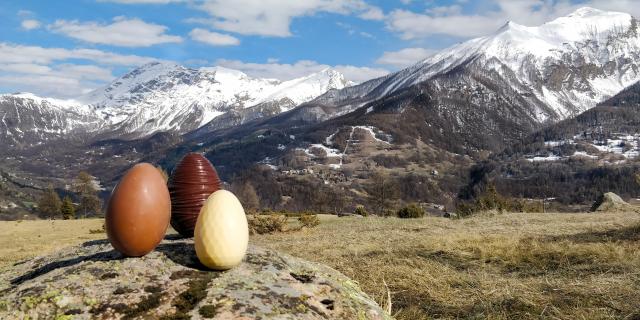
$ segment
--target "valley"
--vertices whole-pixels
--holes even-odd
[[[536,27],[526,27],[511,21],[491,34],[457,44],[400,71],[356,84],[331,68],[289,81],[253,78],[237,70],[220,67],[189,68],[164,62],[153,62],[134,69],[105,86],[72,100],[47,99],[24,93],[0,96],[0,135],[6,143],[1,153],[3,220],[33,214],[33,200],[51,183],[64,195],[67,183],[80,171],[89,171],[102,185],[104,199],[129,165],[142,161],[151,162],[170,172],[178,160],[188,152],[202,152],[214,165],[229,189],[256,189],[260,207],[278,210],[311,210],[334,213],[351,212],[360,204],[380,214],[413,202],[443,209],[435,214],[455,212],[458,206],[478,197],[492,184],[502,196],[515,201],[552,201],[556,211],[585,210],[602,192],[618,192],[626,199],[638,198],[639,187],[633,177],[638,170],[637,90],[640,79],[640,27],[637,19],[626,13],[604,11],[585,7]],[[375,181],[384,181],[390,190],[374,190]],[[392,196],[381,208],[378,192]],[[318,190],[327,197],[312,197]]]
[[[0,318],[209,319],[640,319],[640,10],[629,1],[367,1],[262,1],[102,0],[58,3],[25,1],[2,5],[0,44]]]

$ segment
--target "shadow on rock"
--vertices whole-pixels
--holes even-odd
[[[88,247],[96,245],[110,244],[108,239],[99,239],[97,240],[92,240],[82,243],[82,247]]]
[[[163,243],[157,246],[155,250],[164,254],[168,258],[174,262],[178,264],[182,265],[186,267],[206,271],[210,270],[201,264],[197,257],[193,243],[176,242],[174,243]]]
[[[60,268],[68,267],[87,261],[91,261],[95,262],[100,261],[107,261],[125,259],[122,255],[114,250],[96,253],[96,254],[82,256],[70,259],[52,262],[39,267],[25,274],[10,281],[11,285],[19,285],[26,281],[30,280]]]
[[[177,240],[186,239],[190,239],[190,237],[186,237],[179,234],[167,234],[166,236],[165,234],[164,240]]]

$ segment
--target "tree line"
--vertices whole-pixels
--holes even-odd
[[[37,203],[37,208],[41,217],[51,219],[59,218],[66,219],[73,219],[79,217],[85,218],[90,215],[101,214],[103,204],[98,194],[99,190],[95,184],[93,178],[89,173],[82,171],[78,175],[73,181],[71,187],[72,195],[67,194],[61,199],[51,183],[43,193]]]

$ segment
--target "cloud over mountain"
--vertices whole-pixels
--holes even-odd
[[[178,43],[184,40],[179,36],[166,34],[168,27],[156,24],[144,22],[143,20],[136,18],[131,19],[121,16],[114,18],[112,24],[102,24],[94,21],[82,22],[75,20],[70,21],[60,19],[47,27],[52,31],[76,39],[91,43],[103,44],[115,46],[132,47],[146,47],[159,44],[172,43]]]

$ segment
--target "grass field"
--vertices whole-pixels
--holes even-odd
[[[332,266],[359,282],[363,289],[384,307],[388,305],[390,294],[392,313],[399,319],[446,318],[487,318],[640,319],[640,215],[629,213],[607,213],[603,214],[506,214],[458,220],[439,218],[405,219],[387,218],[360,218],[324,216],[318,228],[286,233],[251,236],[252,243]],[[88,230],[101,228],[101,220],[80,221],[46,221],[0,222],[0,265],[47,252],[67,245],[104,237],[104,234],[90,234]]]
[[[103,219],[88,219],[84,220],[35,220],[13,221],[0,221],[0,268],[14,262],[27,258],[39,255],[65,247],[91,240],[105,238],[105,233],[98,233],[92,234],[89,230],[101,230],[103,223]]]

